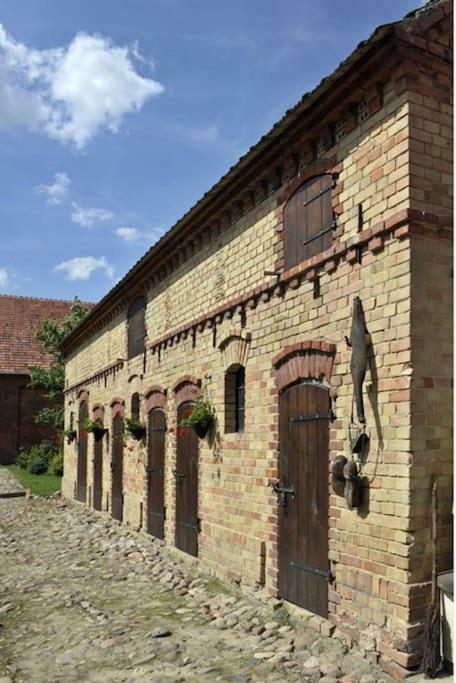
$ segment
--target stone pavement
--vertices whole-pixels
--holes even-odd
[[[285,609],[275,600],[274,608],[200,572],[196,566],[179,560],[159,541],[79,506],[59,499],[14,498],[0,500],[0,683],[90,683],[216,681],[248,682],[305,681],[356,683],[392,682],[389,677],[336,639],[323,636],[301,623],[291,624]],[[0,466],[0,484],[5,489],[7,472]]]

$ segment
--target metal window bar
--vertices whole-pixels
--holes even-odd
[[[332,178],[332,183],[327,187],[321,190],[310,198],[303,202],[302,207],[306,207],[311,203],[334,188],[336,183],[334,178]]]
[[[303,241],[301,244],[306,245],[318,238],[323,236],[325,234],[333,230],[337,227],[336,221],[333,218],[331,225],[327,227]]]

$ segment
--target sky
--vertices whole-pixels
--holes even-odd
[[[80,0],[71,3],[58,0],[18,0],[0,3],[0,294],[99,301],[165,231],[175,223],[283,114],[330,72],[379,25],[398,19],[421,3],[417,0],[318,0],[229,0]]]

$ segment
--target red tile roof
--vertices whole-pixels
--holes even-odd
[[[36,338],[36,333],[46,318],[55,322],[62,320],[69,312],[73,302],[69,301],[6,295],[0,295],[0,372],[27,372],[29,367],[33,365],[50,365],[51,357],[42,353],[40,344]],[[85,304],[91,307],[94,304]]]

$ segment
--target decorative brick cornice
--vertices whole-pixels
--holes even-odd
[[[66,354],[88,335],[99,329],[126,308],[129,290],[141,283],[146,289],[156,286],[199,250],[201,245],[217,237],[246,212],[284,188],[299,171],[299,158],[304,155],[306,165],[315,161],[316,140],[325,129],[332,128],[337,120],[344,119],[349,130],[353,129],[353,116],[346,113],[354,104],[368,101],[369,114],[373,114],[381,108],[381,87],[391,76],[400,59],[397,54],[398,42],[397,23],[380,27],[367,41],[362,44],[310,93],[304,96],[248,153],[165,234],[97,305],[92,313],[62,341],[61,348]],[[330,156],[337,153],[337,143],[325,152]]]
[[[306,340],[287,347],[274,357],[272,362],[275,369],[277,383],[279,391],[283,391],[287,387],[302,379],[312,379],[329,383],[331,377],[334,360],[336,352],[336,345],[332,343],[321,340]]]
[[[114,374],[123,367],[124,363],[124,359],[117,359],[116,361],[72,385],[67,387],[64,391],[64,395],[82,388],[83,387],[111,374]]]
[[[189,333],[201,332],[205,329],[221,323],[225,319],[231,319],[236,312],[241,312],[244,308],[253,309],[261,302],[265,303],[275,296],[283,296],[286,288],[296,289],[305,281],[314,280],[323,272],[332,272],[344,261],[352,263],[356,260],[359,246],[363,246],[366,251],[376,252],[383,248],[383,241],[386,236],[392,236],[398,240],[415,235],[422,235],[443,239],[452,239],[452,218],[448,216],[439,216],[414,209],[403,209],[385,220],[377,223],[371,228],[362,231],[346,241],[334,245],[329,249],[306,260],[289,270],[281,273],[278,279],[271,280],[229,300],[187,323],[154,340],[149,346],[153,353],[186,339]]]

